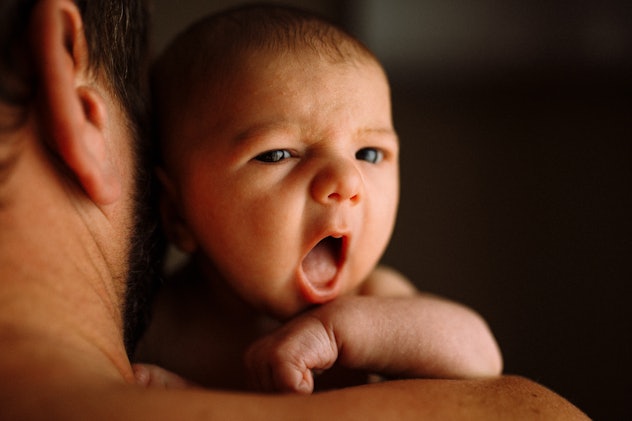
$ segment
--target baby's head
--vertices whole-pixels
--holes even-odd
[[[165,186],[164,216],[166,229],[176,246],[199,257],[203,271],[217,272],[249,303],[280,318],[290,317],[313,303],[322,303],[355,290],[375,266],[386,248],[393,229],[399,194],[398,157],[399,143],[392,124],[389,86],[384,71],[372,53],[344,31],[310,14],[277,6],[252,6],[233,10],[202,20],[177,38],[157,63],[154,79],[157,117],[164,170],[161,177]]]

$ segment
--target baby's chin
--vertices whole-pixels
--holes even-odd
[[[268,309],[264,310],[264,314],[271,318],[281,322],[285,322],[293,318],[307,310],[313,306],[311,305],[305,304],[301,306],[297,306],[279,307],[280,306],[269,307]]]
[[[286,302],[278,302],[280,301],[261,303],[257,307],[263,315],[278,321],[283,322],[287,321],[315,306],[313,304],[306,302],[299,297],[294,300],[289,300]]]

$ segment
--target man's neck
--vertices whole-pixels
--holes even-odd
[[[133,377],[122,342],[121,292],[117,290],[112,269],[106,258],[107,253],[98,240],[105,232],[95,232],[96,227],[107,226],[98,214],[94,215],[95,226],[88,226],[83,204],[59,183],[60,178],[50,166],[42,165],[37,148],[27,142],[16,166],[0,192],[3,201],[0,205],[0,333],[8,331],[17,332],[25,337],[33,337],[53,341],[49,346],[80,353],[84,356],[103,359],[104,367],[110,367],[126,380],[132,381]],[[19,186],[34,187],[30,191]]]

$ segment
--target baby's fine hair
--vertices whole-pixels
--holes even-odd
[[[373,53],[358,40],[338,26],[317,15],[287,6],[260,3],[240,6],[207,16],[198,21],[177,36],[155,63],[152,73],[152,92],[154,96],[154,107],[159,124],[166,125],[174,113],[180,112],[198,104],[199,95],[227,94],[218,91],[242,63],[240,59],[251,53],[262,52],[281,56],[294,53],[312,53],[332,63],[351,63],[368,60],[380,65]],[[165,135],[164,126],[157,131]]]
[[[203,37],[206,42],[205,48],[215,49],[224,54],[238,54],[250,49],[267,51],[279,53],[310,50],[332,61],[344,61],[360,56],[374,57],[372,53],[359,41],[341,28],[321,17],[314,14],[287,6],[268,4],[252,4],[229,9],[202,20],[190,28],[188,33]]]

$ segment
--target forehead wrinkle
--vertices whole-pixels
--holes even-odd
[[[298,131],[295,126],[287,122],[281,121],[272,121],[268,122],[258,123],[249,126],[242,130],[238,131],[236,135],[233,137],[233,141],[236,145],[240,145],[268,134],[276,132],[290,135],[294,135]]]

